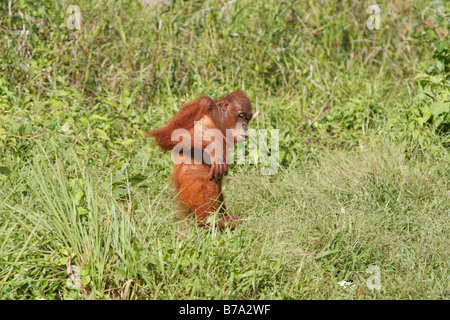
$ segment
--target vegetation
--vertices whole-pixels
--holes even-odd
[[[289,1],[257,0],[221,1],[77,0],[81,16],[80,30],[67,27],[74,22],[69,0],[49,1],[16,0],[0,2],[0,252],[0,299],[449,299],[450,117],[450,76],[449,7],[446,1],[378,1],[381,10],[380,30],[366,27],[368,2],[344,0]],[[171,160],[143,132],[161,126],[185,102],[202,94],[218,97],[237,88],[244,88],[259,113],[249,126],[254,129],[280,129],[280,165],[277,175],[260,175],[261,165],[244,164],[232,166],[225,187],[229,211],[245,219],[235,232],[208,230],[175,219],[176,205],[170,184]],[[380,269],[381,289],[376,291],[368,282],[374,275],[367,272],[371,265]]]

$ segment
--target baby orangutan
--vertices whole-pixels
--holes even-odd
[[[222,228],[234,229],[239,218],[227,215],[222,192],[222,177],[227,174],[226,154],[227,148],[232,148],[235,144],[246,140],[248,136],[248,123],[252,117],[252,106],[249,99],[242,90],[237,90],[216,101],[206,96],[199,97],[195,100],[184,105],[168,123],[165,127],[151,131],[149,135],[156,138],[156,142],[164,151],[172,150],[172,159],[175,163],[173,178],[179,202],[186,213],[180,217],[185,217],[190,213],[194,215],[199,225],[209,227],[215,214],[218,209],[217,225]]]

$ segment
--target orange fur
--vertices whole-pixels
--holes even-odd
[[[203,158],[201,163],[195,164],[193,160],[193,155],[180,154],[184,161],[174,166],[173,179],[178,199],[183,210],[181,217],[185,217],[191,213],[196,217],[199,224],[203,226],[209,226],[214,213],[219,210],[218,226],[222,228],[228,227],[234,230],[238,217],[225,215],[225,206],[222,191],[222,176],[226,174],[227,168],[226,164],[218,162],[214,151],[209,155],[213,164],[207,164]],[[181,141],[172,141],[172,132],[177,129],[185,129],[189,131],[190,138],[194,138],[194,121],[201,121],[203,131],[210,129],[218,129],[219,134],[214,135],[213,140],[222,145],[225,157],[225,148],[230,147],[227,143],[225,133],[227,129],[234,129],[238,120],[238,112],[243,113],[251,119],[251,103],[243,91],[238,90],[216,101],[208,97],[203,96],[183,106],[165,127],[151,131],[148,135],[156,138],[156,143],[164,150],[171,150]],[[210,142],[201,140],[199,144],[204,152]],[[194,147],[194,139],[191,139],[191,143],[184,146],[192,152]]]

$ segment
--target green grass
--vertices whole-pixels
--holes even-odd
[[[381,30],[365,28],[369,3],[357,1],[237,1],[225,6],[222,1],[173,1],[168,5],[147,8],[138,1],[80,1],[81,30],[66,29],[68,1],[43,1],[37,6],[32,0],[11,1],[11,16],[7,2],[0,4],[0,253],[0,299],[449,299],[450,172],[449,137],[427,114],[427,106],[441,96],[445,107],[449,89],[445,67],[439,87],[432,85],[424,95],[420,83],[412,78],[426,71],[436,60],[422,20],[426,19],[444,31],[444,5],[413,1],[379,1],[382,12]],[[176,205],[170,181],[171,158],[144,136],[143,131],[161,126],[183,103],[203,93],[216,97],[239,87],[245,89],[259,114],[250,125],[252,129],[280,129],[280,169],[276,175],[261,175],[261,165],[233,165],[224,186],[228,210],[244,219],[234,232],[199,228],[192,221],[184,222],[175,219]],[[375,264],[381,272],[381,290],[371,290],[367,283],[371,276],[366,270]],[[80,286],[70,285],[76,277],[69,270],[78,266]],[[353,283],[349,290],[338,285],[343,280]],[[26,39],[16,32],[24,27],[29,31]]]

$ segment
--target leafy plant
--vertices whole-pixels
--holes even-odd
[[[434,46],[433,52],[434,64],[424,72],[417,74],[415,78],[419,86],[416,98],[416,103],[412,110],[414,115],[414,119],[421,127],[431,123],[440,133],[447,135],[450,129],[450,40],[448,39],[450,22],[449,15],[450,10],[442,6],[436,9],[443,16],[437,20],[439,27],[426,20],[423,23],[428,27],[428,31],[424,37],[424,44]]]

